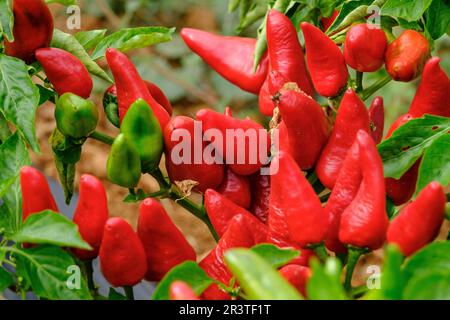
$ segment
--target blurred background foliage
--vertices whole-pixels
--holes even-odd
[[[237,117],[251,116],[263,122],[268,121],[259,115],[257,97],[243,92],[220,77],[197,56],[190,52],[177,32],[172,42],[158,45],[150,49],[139,50],[133,53],[133,59],[143,77],[158,84],[165,92],[174,105],[176,113],[194,116],[196,109],[207,106],[221,111],[227,106],[232,106]],[[228,13],[228,0],[79,0],[82,11],[82,30],[105,28],[111,32],[124,27],[156,25],[176,27],[178,32],[182,27],[191,27],[228,35],[235,35],[239,22],[239,12]],[[385,98],[387,128],[399,115],[406,111],[412,101],[418,81],[410,83],[391,82],[376,94]],[[436,41],[433,54],[442,57],[442,65],[449,74],[450,68],[450,40],[447,35]],[[241,32],[241,36],[256,37],[258,22]],[[370,83],[385,74],[384,69],[372,74],[368,74],[365,78],[366,83]],[[96,87],[100,94],[107,84],[97,81]],[[61,7],[57,13],[66,17],[65,8]],[[60,28],[66,28],[61,24]]]

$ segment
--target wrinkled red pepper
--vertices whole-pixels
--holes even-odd
[[[250,212],[252,213],[264,223],[266,224],[267,222],[269,210],[270,183],[270,175],[264,175],[257,173],[250,177],[251,195],[251,203]]]

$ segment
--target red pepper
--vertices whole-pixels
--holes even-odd
[[[339,14],[340,13],[338,10],[334,10],[331,16],[327,18],[325,17],[322,18],[321,21],[324,33],[325,32],[332,26],[330,25],[332,25]]]
[[[164,131],[165,150],[166,158],[165,156],[166,167],[171,181],[193,180],[199,183],[195,188],[202,192],[209,188],[217,188],[223,180],[224,176],[224,165],[213,161],[214,159],[205,158],[198,164],[195,163],[195,144],[199,145],[202,144],[202,155],[204,155],[204,150],[209,146],[208,142],[202,141],[202,132],[195,132],[195,124],[192,118],[181,116],[177,116],[169,122]],[[180,143],[187,143],[191,148],[191,155],[187,161],[188,163],[175,164],[174,159],[180,154],[180,150],[175,148]],[[201,141],[195,141],[196,137]]]
[[[338,46],[318,28],[304,21],[301,26],[305,40],[306,54],[308,67],[315,90],[321,95],[325,97],[334,97],[346,86],[349,76],[346,64],[342,53]]]
[[[181,263],[189,260],[196,261],[196,255],[195,251],[172,221],[160,203],[153,199],[147,198],[140,204],[137,233],[144,247],[147,259],[147,272],[145,278],[149,281],[158,281],[162,279],[169,270]]]
[[[248,215],[237,214],[230,221],[228,227],[216,246],[198,265],[204,269],[208,276],[228,286],[232,276],[224,262],[224,253],[231,248],[249,248],[259,243],[258,239],[261,239],[260,229],[255,227],[254,220]],[[217,284],[213,284],[202,294],[202,298],[209,300],[226,300],[231,299],[229,295],[218,288]]]
[[[381,247],[385,240],[388,223],[388,219],[386,211],[386,205],[384,181],[382,161],[375,144],[373,140],[366,131],[360,130],[357,134],[355,143],[358,144],[359,160],[359,165],[362,175],[362,180],[358,191],[354,199],[341,215],[339,235],[339,240],[344,244],[360,248],[367,248],[375,250]],[[358,168],[353,169],[358,171]]]
[[[256,39],[239,37],[230,37],[222,36],[199,30],[188,28],[183,28],[180,33],[186,44],[220,75],[243,90],[254,94],[258,94],[265,80],[268,70],[268,59],[266,54],[262,59],[260,65],[255,73],[253,70],[254,53],[256,44]]]
[[[378,96],[379,97],[375,97],[369,109],[369,117],[370,123],[371,135],[374,140],[377,145],[382,141],[384,129],[384,117],[385,119],[384,110],[384,103],[382,97]]]
[[[73,249],[74,254],[81,260],[88,260],[96,258],[98,255],[103,236],[104,228],[109,216],[106,192],[102,183],[95,177],[91,175],[85,174],[80,177],[79,196],[78,204],[73,217],[73,222],[78,225],[79,231],[82,238],[94,249],[90,251],[78,249]]]
[[[249,209],[251,202],[250,182],[248,177],[235,174],[234,172],[227,168],[225,176],[220,186],[215,190],[219,193],[226,198],[230,200],[242,208]]]
[[[153,98],[135,67],[127,56],[114,48],[110,48],[106,50],[106,57],[116,82],[119,110],[120,121],[122,121],[129,107],[137,100],[141,98],[145,100],[148,103],[158,120],[162,130],[169,121],[170,117],[166,110]]]
[[[214,129],[218,130],[221,134],[222,139],[212,142],[216,150],[220,150],[229,168],[234,172],[241,175],[249,175],[254,173],[260,169],[268,159],[266,158],[270,148],[270,137],[263,127],[248,117],[243,120],[233,118],[219,113],[209,109],[203,109],[197,112],[197,119],[201,121],[204,132],[208,130]],[[207,138],[211,140],[215,140],[215,136]],[[252,148],[255,152],[251,153]],[[233,141],[228,140],[233,139]]]
[[[444,221],[445,215],[446,196],[444,190],[438,182],[432,182],[423,189],[415,200],[402,209],[399,215],[391,222],[387,232],[387,241],[398,245],[402,253],[406,256],[411,255],[432,241],[438,236],[441,226]]]
[[[302,91],[311,96],[315,93],[306,68],[302,48],[298,39],[297,31],[289,18],[285,15],[274,9],[269,11],[267,18],[267,40],[270,64],[271,69],[277,72],[288,82],[295,82]],[[283,83],[279,86],[277,92],[285,84]]]
[[[260,111],[263,115],[271,117],[273,115],[274,103],[272,99],[272,96],[269,89],[269,77],[267,77],[267,78],[263,84],[259,93],[258,101],[259,105],[259,109]]]
[[[266,224],[267,222],[269,211],[270,182],[270,175],[263,175],[259,173],[256,173],[250,177],[251,203],[250,212],[252,213],[264,223]]]
[[[354,69],[360,72],[372,72],[376,71],[382,67],[384,63],[384,56],[388,43],[387,38],[383,30],[376,26],[371,24],[362,23],[355,25],[347,32],[344,47],[344,56],[347,64]]]
[[[301,169],[306,170],[312,168],[315,164],[320,155],[320,153],[327,142],[329,134],[329,124],[325,114],[320,105],[309,96],[295,88],[291,89],[289,83],[281,90],[280,95],[279,110],[284,123],[286,127],[286,133],[288,137],[288,141],[282,142],[288,144],[292,155]],[[285,139],[280,136],[281,140]]]
[[[245,216],[246,220],[251,222],[255,230],[258,230],[258,235],[257,242],[263,242],[266,238],[266,227],[255,217],[249,212],[226,198],[217,192],[211,189],[210,189],[205,192],[205,208],[211,222],[219,237],[223,236],[227,229],[227,226],[234,216],[239,215]]]
[[[446,73],[440,66],[440,58],[434,57],[427,62],[424,68],[421,81],[418,89],[408,112],[414,117],[420,117],[424,114],[429,114],[447,117],[450,117],[450,81]]]
[[[156,101],[166,110],[169,115],[172,115],[173,111],[173,108],[169,100],[165,94],[160,87],[159,87],[155,84],[149,81],[145,80],[144,81],[145,83],[149,92]],[[111,86],[106,90],[105,95],[110,95],[110,97],[108,97],[109,101],[113,98],[117,100],[117,87],[115,84]]]
[[[25,166],[20,170],[20,178],[22,197],[22,221],[25,221],[30,215],[41,212],[45,210],[51,210],[55,212],[60,212],[50,190],[46,177],[40,172],[38,170],[31,167]]]
[[[13,0],[14,27],[13,30],[14,40],[12,43],[5,39],[4,43],[5,49],[5,53],[10,56],[16,57],[23,60],[28,64],[30,64],[35,61],[35,51],[40,48],[49,47],[53,34],[53,18],[49,9],[43,0]]]
[[[349,149],[353,143],[358,131],[363,130],[369,132],[370,129],[368,112],[364,104],[358,96],[352,89],[348,89],[344,95],[338,110],[336,119],[331,136],[318,161],[316,169],[318,176],[323,185],[330,189],[333,188],[343,162]]]
[[[93,87],[93,81],[88,71],[82,62],[76,57],[67,51],[57,48],[44,48],[36,50],[36,57],[42,66],[49,80],[59,95],[63,95],[65,93],[72,93],[83,98],[88,98],[91,94]]]
[[[192,289],[192,288],[188,286],[185,282],[181,281],[174,281],[170,286],[169,292],[170,296],[170,300],[200,300]]]
[[[312,245],[320,244],[325,238],[328,226],[328,219],[319,199],[314,190],[305,177],[303,173],[289,154],[280,152],[272,162],[271,167],[271,184],[269,218],[269,240],[276,244],[283,243],[293,243],[301,247]]]
[[[279,273],[295,287],[302,295],[305,299],[307,296],[306,286],[308,281],[312,275],[311,269],[307,267],[298,265],[291,264],[283,267],[279,270]]]
[[[143,246],[137,235],[129,224],[122,218],[115,217],[108,220],[105,226],[103,238],[101,245],[99,254],[101,271],[107,281],[114,287],[125,286],[133,286],[140,282],[145,276],[147,269],[147,265],[145,251]]]
[[[430,55],[430,46],[428,40],[419,32],[412,30],[406,30],[395,40],[388,46],[385,55],[385,59],[386,69],[389,74],[394,80],[399,81],[408,82],[413,80],[421,74],[423,67]]]

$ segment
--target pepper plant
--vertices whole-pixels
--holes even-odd
[[[13,291],[25,299],[30,291],[39,299],[134,299],[133,286],[145,280],[158,283],[151,299],[195,300],[202,299],[312,299],[450,299],[450,239],[437,238],[439,231],[448,232],[448,188],[450,181],[450,80],[434,50],[435,41],[449,35],[450,7],[445,0],[414,1],[384,0],[338,0],[316,1],[288,0],[229,0],[229,12],[240,12],[235,36],[224,36],[189,28],[179,30],[187,46],[223,78],[257,98],[261,114],[268,117],[270,128],[250,118],[237,119],[228,107],[224,114],[207,108],[198,111],[195,118],[173,115],[172,104],[157,84],[143,80],[127,54],[134,50],[172,40],[175,28],[148,26],[125,28],[111,33],[104,30],[91,30],[69,34],[55,28],[47,3],[73,4],[77,1],[0,0],[0,292]],[[67,205],[73,200],[75,171],[87,139],[98,140],[111,148],[105,166],[108,180],[130,191],[124,202],[139,203],[137,231],[121,217],[111,218],[104,186],[94,175],[82,174],[79,186],[79,197],[73,221],[61,215],[44,175],[31,166],[29,152],[41,152],[35,126],[36,110],[55,103],[55,127],[49,142]],[[160,199],[170,199],[204,222],[218,244],[201,260],[160,203]],[[385,112],[383,97],[373,97],[381,88],[396,81],[409,82],[417,79],[418,87],[408,112],[395,121],[383,139]],[[365,272],[357,260],[377,249],[385,253],[381,272],[367,277],[366,284],[355,286],[354,269]],[[201,138],[186,141],[188,154],[200,151],[203,162],[180,162],[173,157],[179,146],[174,137],[186,134]],[[98,256],[102,273],[111,286],[108,298],[100,294],[93,277],[93,262]],[[93,75],[107,82],[102,109],[92,102]],[[101,111],[119,131],[114,138],[96,130]],[[228,130],[260,132],[253,141],[246,137],[243,151],[238,148],[239,136],[227,136]],[[144,191],[139,183],[143,175],[150,175],[158,184],[160,190]],[[241,32],[260,24],[254,38],[240,37]],[[251,162],[252,148],[263,157]],[[224,137],[221,141],[208,135],[211,130]],[[191,193],[200,193],[202,201],[195,200]],[[112,77],[100,65],[108,65]],[[124,295],[115,290],[123,286]]]

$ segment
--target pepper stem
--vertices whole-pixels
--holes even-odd
[[[93,139],[104,143],[110,145],[112,145],[114,141],[114,138],[107,135],[103,133],[96,131],[95,131],[88,137]]]
[[[344,286],[348,293],[349,292],[353,289],[352,288],[351,282],[354,270],[358,261],[360,257],[367,250],[359,248],[350,246],[348,248],[347,266]]]
[[[362,91],[361,96],[362,100],[365,101],[369,98],[376,92],[381,88],[391,81],[392,79],[388,74],[387,76],[381,79],[373,84],[369,87]]]
[[[321,261],[325,262],[328,258],[329,256],[327,250],[326,252],[325,244],[323,243],[316,245],[312,247],[312,248],[315,253],[319,258]]]
[[[83,263],[84,267],[88,284],[88,288],[90,289],[91,293],[94,297],[98,294],[96,285],[95,284],[93,278],[93,260],[91,259],[83,261]]]
[[[134,294],[133,287],[131,286],[124,286],[124,291],[126,296],[128,300],[135,300],[134,298]]]
[[[363,91],[363,77],[364,73],[362,72],[357,71],[356,74],[356,92],[358,93],[362,91]]]

